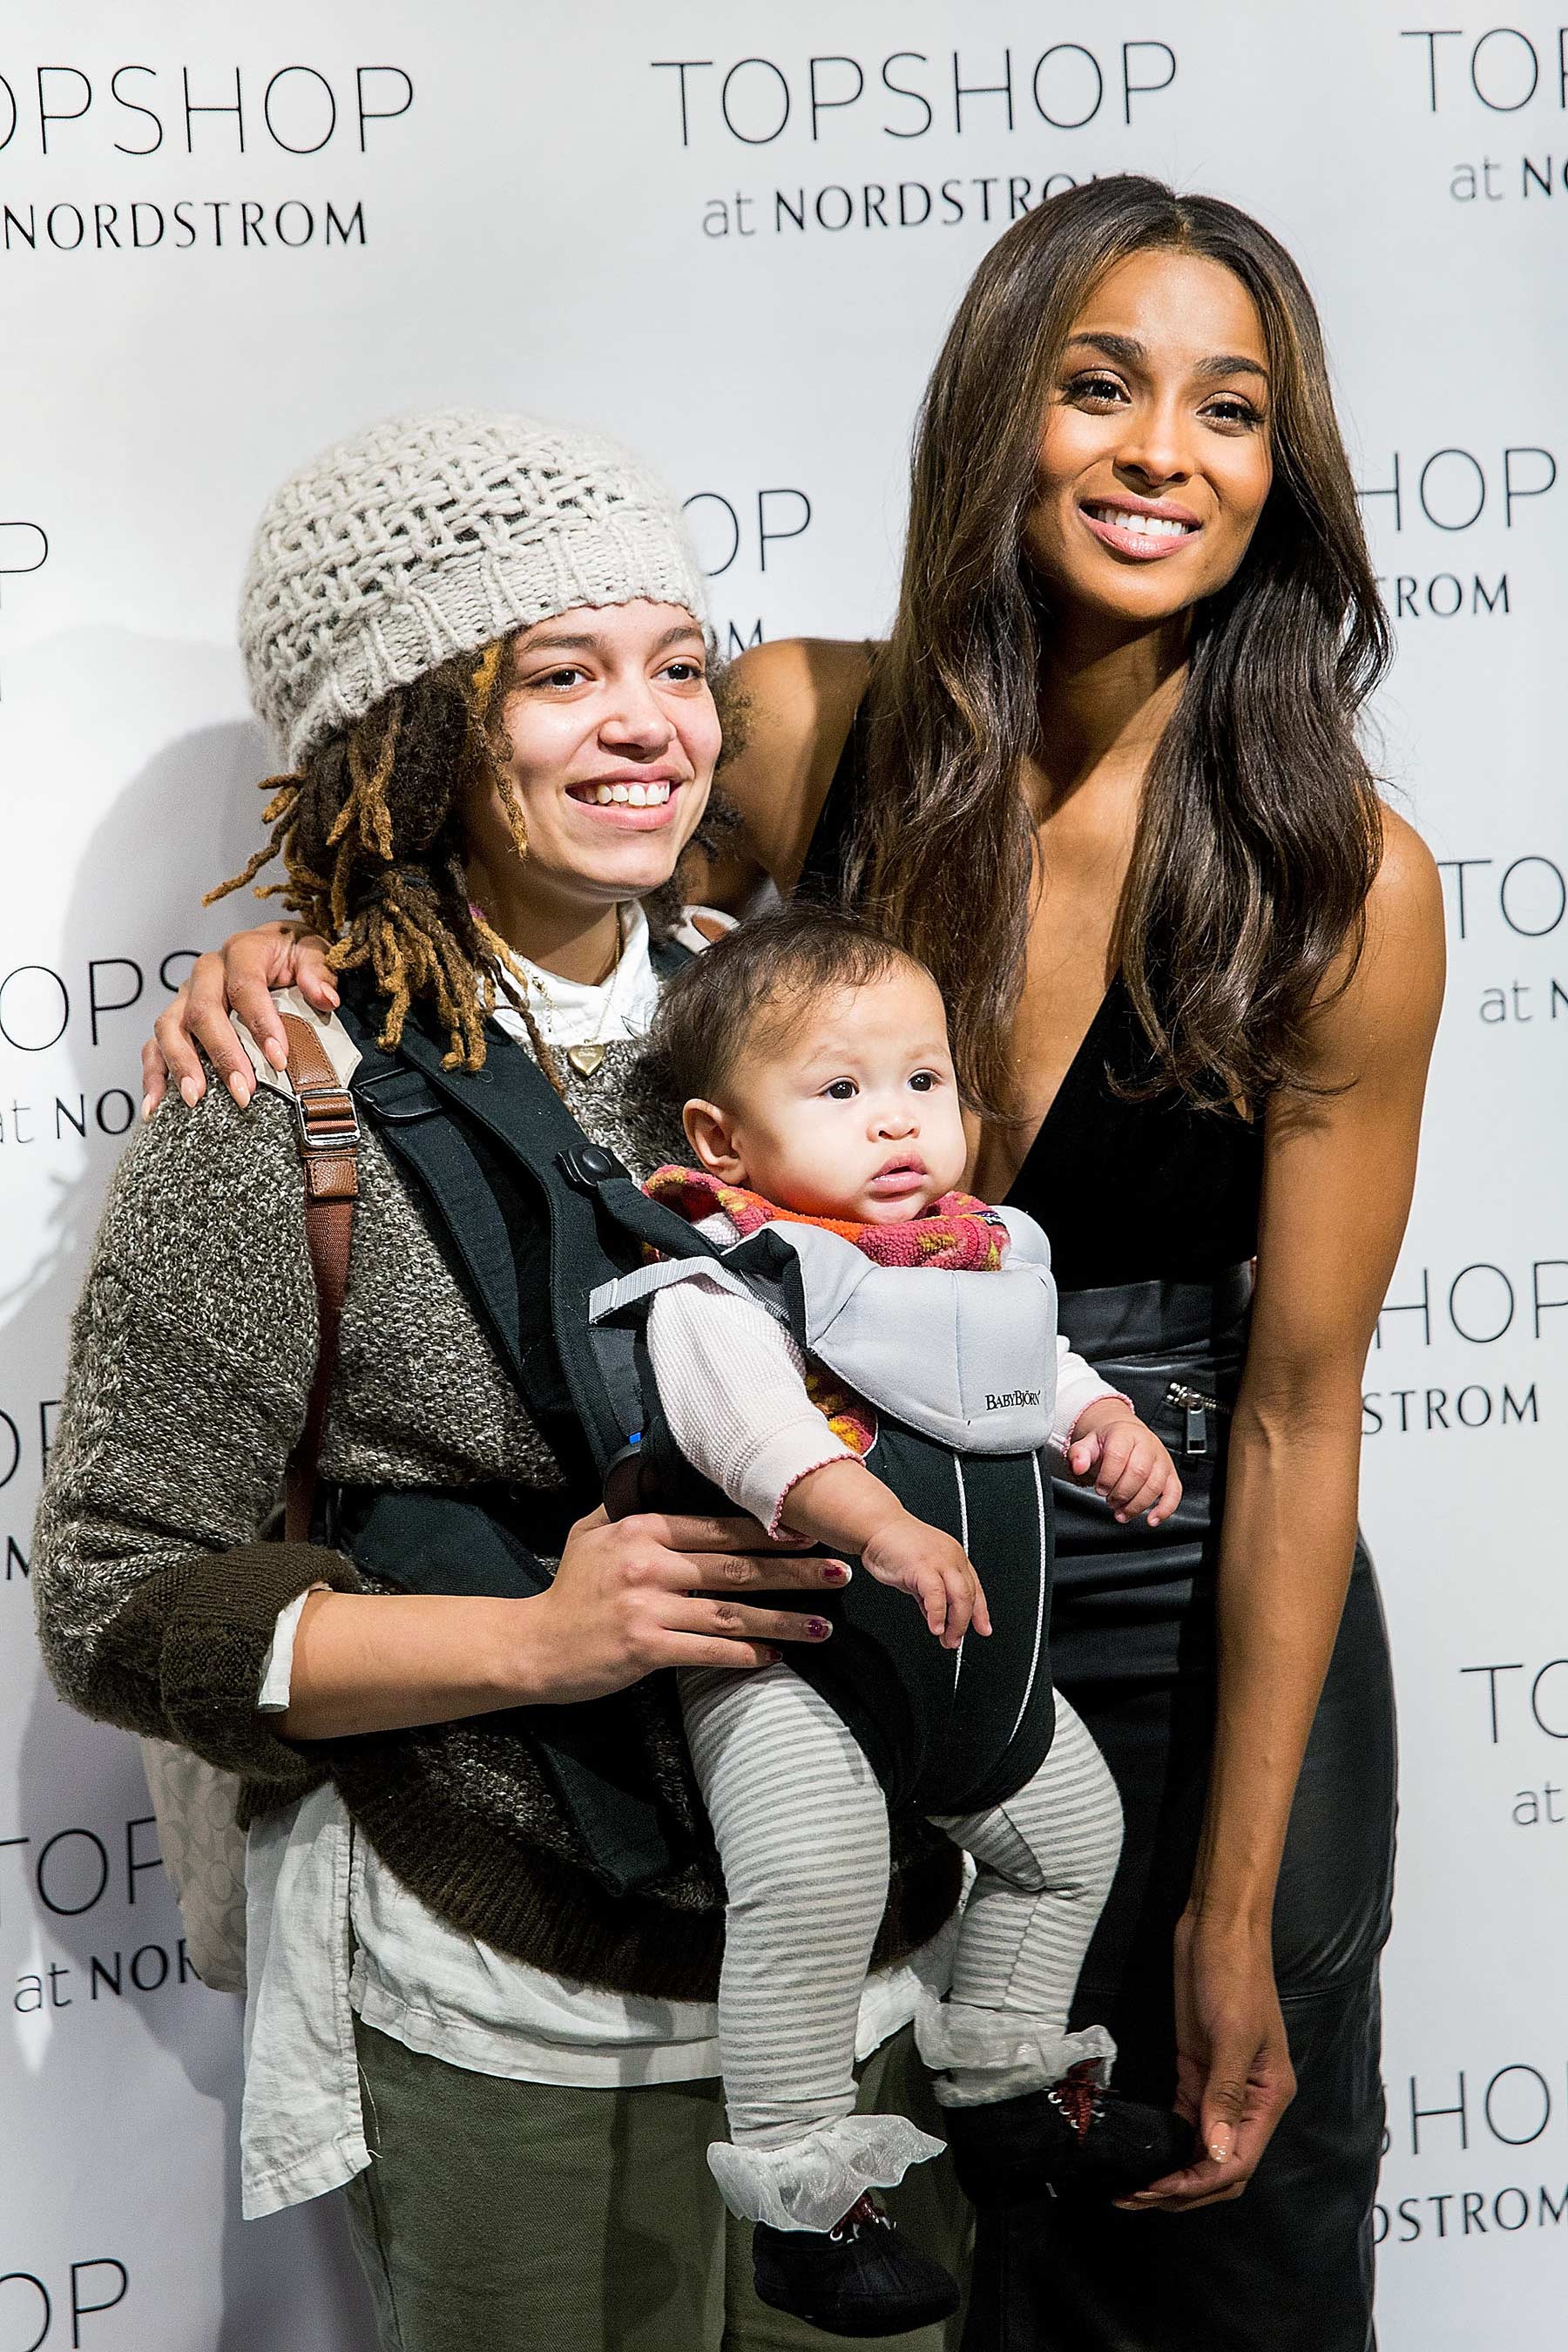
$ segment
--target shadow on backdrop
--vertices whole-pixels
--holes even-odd
[[[100,2073],[62,2020],[45,2036],[13,2032],[14,2065],[28,2104],[58,2098],[83,2148],[90,2147],[94,2114],[112,2114],[119,2096],[139,2099],[133,2138],[155,2151],[184,2130],[184,2096],[156,2061],[145,2074],[132,2051],[137,2032],[175,2059],[194,2095],[222,2108],[221,2314],[217,2335],[194,2352],[374,2352],[375,2335],[338,2200],[331,2197],[257,2223],[239,2219],[240,2000],[158,1974],[154,1946],[174,1958],[178,1916],[162,1868],[137,1871],[128,1905],[124,1823],[152,1812],[135,1742],[67,1709],[39,1673],[19,1753],[16,1828],[31,1838],[30,1863],[57,1831],[89,1825],[103,1838],[110,1871],[106,1894],[77,1914],[42,1909],[29,1880],[36,1924],[74,1971],[75,1999],[89,2004],[91,1959],[121,1957],[121,1994],[100,1982],[95,2014],[107,2005],[124,2040],[94,2037]],[[40,1063],[40,1090],[89,1097],[112,1086],[140,1100],[139,1045],[167,998],[157,967],[173,950],[212,945],[256,913],[248,897],[203,910],[201,890],[237,869],[260,836],[257,780],[268,773],[268,747],[258,727],[237,723],[202,729],[162,749],[112,802],[84,847],[58,938],[65,972],[84,975],[89,958],[133,957],[145,974],[139,1003],[112,1016],[113,1053],[82,1045]],[[128,1139],[93,1133],[85,1166],[54,1180],[33,1258],[22,1279],[0,1294],[0,1356],[5,1391],[25,1402],[58,1396],[68,1327],[110,1172]],[[32,648],[33,681],[67,709],[82,678],[117,675],[138,653],[121,635],[78,633]],[[72,1905],[91,1893],[101,1866],[85,1840],[57,1848],[47,1884],[55,1903]],[[145,2236],[166,2248],[183,2216],[149,2210]],[[231,673],[233,656],[220,648],[178,647],[172,659],[220,662]],[[137,1832],[137,1860],[156,1854],[151,1826]],[[142,1991],[127,1973],[134,1953],[144,1950]],[[169,667],[171,647],[146,647],[147,661]],[[205,2202],[191,2230],[206,2228]]]

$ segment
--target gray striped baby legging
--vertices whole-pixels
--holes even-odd
[[[719,2044],[731,2140],[710,2158],[731,2210],[785,2228],[828,2228],[868,2186],[887,2186],[942,2145],[902,2118],[854,2116],[858,2004],[889,1885],[889,1827],[885,1797],[861,1749],[826,1700],[783,1664],[751,1675],[702,1669],[679,1676],[687,1736],[722,1863],[728,1896],[726,1940],[719,1995]],[[1103,1759],[1077,1715],[1058,1693],[1055,1741],[1041,1769],[1014,1798],[981,1815],[941,1818],[939,1825],[974,1859],[977,1874],[958,1932],[950,1999],[924,2003],[916,2027],[922,2057],[942,2071],[936,2092],[944,2104],[976,2104],[1053,2082],[1080,2057],[1110,2059],[1114,2046],[1099,2028],[1069,2036],[1066,2023],[1080,1966],[1116,1868],[1121,1835],[1121,1802]]]

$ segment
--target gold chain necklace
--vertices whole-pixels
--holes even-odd
[[[594,1036],[564,1049],[566,1059],[581,1077],[592,1077],[603,1064],[607,1048],[607,1041]],[[626,935],[620,908],[616,909],[616,946],[609,967],[596,986],[608,992],[621,964]],[[542,970],[531,962],[526,976],[530,988],[536,988],[547,1012],[558,1014],[563,1009],[553,997]],[[607,1005],[601,1012],[601,1026]]]

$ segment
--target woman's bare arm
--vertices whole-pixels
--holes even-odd
[[[1384,865],[1369,905],[1366,950],[1347,990],[1315,1016],[1315,1076],[1343,1092],[1275,1104],[1268,1116],[1258,1281],[1248,1351],[1231,1433],[1218,1589],[1219,1685],[1215,1748],[1202,1848],[1176,1952],[1180,2084],[1207,2152],[1190,2171],[1130,2202],[1175,2209],[1240,2192],[1294,2088],[1272,1975],[1270,1936],[1276,1882],[1301,1760],[1342,1615],[1356,1536],[1363,1364],[1405,1231],[1414,1183],[1423,1092],[1442,998],[1445,941],[1438,876],[1428,852],[1408,826],[1390,816]]]
[[[649,1673],[674,1666],[762,1667],[775,1662],[783,1644],[826,1638],[826,1622],[807,1612],[756,1607],[745,1596],[758,1591],[818,1591],[847,1581],[846,1562],[800,1556],[796,1538],[770,1538],[750,1519],[644,1515],[611,1524],[600,1509],[574,1527],[551,1589],[533,1599],[513,1600],[315,1591],[306,1600],[296,1638],[289,1706],[278,1727],[292,1740],[334,1738],[444,1722],[528,1704],[572,1704],[623,1689]]]
[[[731,673],[742,702],[738,748],[725,759],[721,786],[741,812],[744,830],[736,853],[715,866],[708,887],[714,903],[739,908],[764,877],[786,893],[797,880],[837,764],[870,671],[870,651],[861,641],[797,639],[773,641],[738,656]]]

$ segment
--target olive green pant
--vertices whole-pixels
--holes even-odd
[[[355,2244],[373,2292],[383,2352],[823,2352],[824,2336],[760,2305],[751,2285],[750,2226],[728,2217],[705,2160],[708,2144],[725,2134],[721,2090],[718,2081],[599,2091],[515,2082],[458,2069],[416,2053],[355,2021],[366,2129],[374,2162],[345,2190]],[[963,2274],[970,2219],[945,2156],[918,2167],[886,2199],[906,2239]],[[907,2029],[874,2055],[861,2074],[861,2108],[896,2108],[935,2130],[935,2112]],[[905,2352],[951,2352],[960,2337],[958,2322],[888,2339]]]

